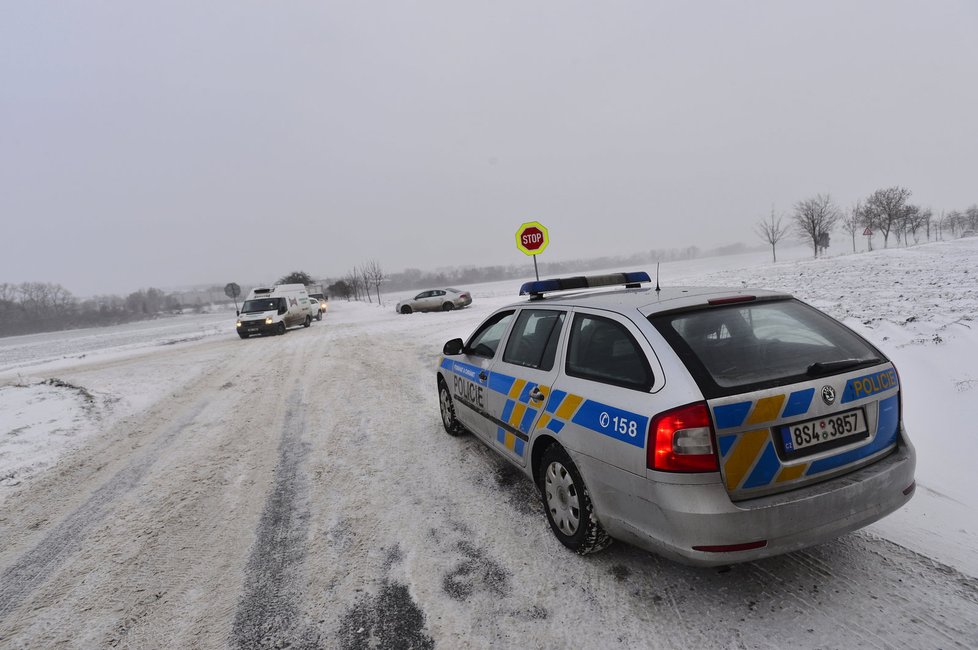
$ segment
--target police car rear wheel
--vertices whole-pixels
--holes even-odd
[[[555,535],[562,544],[582,555],[600,551],[609,545],[612,541],[595,517],[587,489],[577,468],[564,449],[559,444],[554,444],[545,451],[542,461],[544,472],[541,482],[541,494],[548,520]]]
[[[454,304],[450,302],[445,302],[443,305],[443,311],[450,311],[454,309]]]
[[[439,395],[440,409],[444,428],[449,435],[457,436],[463,433],[464,429],[456,418],[453,402],[447,384],[443,381],[439,381]]]

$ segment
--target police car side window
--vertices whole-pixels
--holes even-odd
[[[557,343],[565,316],[564,312],[549,310],[539,310],[523,309],[518,317],[506,346],[503,358],[504,362],[547,371],[553,368],[556,352]]]
[[[501,339],[513,315],[513,311],[498,313],[485,322],[469,341],[464,350],[466,354],[491,358],[495,356]]]
[[[647,392],[653,384],[653,376],[646,357],[641,348],[625,327],[616,321],[607,318],[585,314],[577,314],[571,326],[565,370],[567,375]]]

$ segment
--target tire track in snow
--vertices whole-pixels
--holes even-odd
[[[230,645],[241,648],[272,647],[315,647],[319,644],[315,631],[299,625],[299,608],[304,593],[299,578],[307,551],[306,546],[310,514],[308,477],[300,468],[309,451],[309,445],[300,439],[305,428],[304,406],[300,387],[296,387],[288,399],[287,416],[283,426],[274,485],[269,495],[257,529],[255,542],[245,569],[244,591],[236,612],[230,638]]]
[[[917,647],[925,647],[928,642],[940,641],[934,647],[964,646],[973,647],[978,643],[978,632],[973,625],[960,625],[961,621],[968,622],[967,612],[961,612],[961,619],[950,615],[960,608],[954,603],[935,609],[922,608],[915,589],[902,584],[905,577],[915,577],[934,588],[929,591],[931,597],[938,595],[978,605],[978,580],[965,575],[953,568],[888,540],[863,533],[858,533],[849,539],[855,546],[862,547],[879,559],[877,583],[886,581],[880,595],[869,593],[870,599],[900,610],[904,610],[917,626],[917,635],[923,637],[916,640]],[[837,573],[821,558],[809,551],[802,551],[786,557],[800,567],[824,578],[844,583],[853,595],[866,593],[866,585],[844,573]],[[891,570],[898,576],[894,579],[890,574]]]
[[[28,596],[66,562],[69,557],[81,548],[86,534],[107,516],[113,503],[119,498],[140,485],[147,473],[184,429],[192,423],[208,404],[209,400],[203,399],[194,404],[178,419],[162,429],[154,441],[125,467],[110,478],[79,507],[69,515],[35,546],[0,575],[0,621],[4,620]]]

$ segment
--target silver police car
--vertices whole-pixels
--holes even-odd
[[[617,538],[684,563],[708,566],[753,560],[810,546],[875,522],[905,504],[914,492],[915,453],[902,424],[900,380],[895,367],[877,348],[839,322],[785,293],[707,288],[651,289],[649,275],[639,272],[529,282],[520,291],[530,299],[496,311],[467,339],[446,342],[436,376],[443,427],[453,436],[468,430],[528,475],[538,485],[551,529],[562,544],[582,554],[598,551]],[[617,285],[612,289],[566,292]]]

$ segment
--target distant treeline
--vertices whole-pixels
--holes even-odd
[[[154,318],[167,313],[180,313],[188,308],[177,294],[167,294],[158,289],[151,288],[134,292],[124,297],[111,295],[94,297],[80,300],[59,284],[33,282],[18,284],[0,283],[0,336],[8,336],[58,330],[110,325]],[[188,307],[199,311],[203,309],[203,303],[198,299],[197,303]]]
[[[614,269],[626,271],[635,270],[646,270],[651,272],[655,263],[694,259],[700,257],[737,254],[755,250],[741,243],[704,251],[695,246],[670,249],[655,249],[626,256],[610,256],[562,261],[547,261],[545,256],[539,256],[537,260],[541,277],[551,277],[594,270]],[[532,261],[527,258],[527,263],[518,265],[453,268],[424,271],[414,268],[391,274],[385,279],[384,286],[385,291],[407,290],[470,284],[528,277],[533,275]]]

